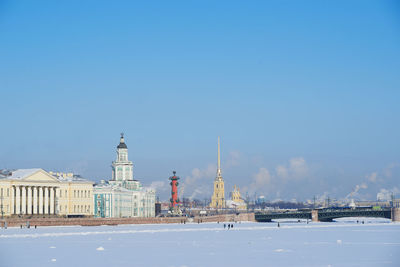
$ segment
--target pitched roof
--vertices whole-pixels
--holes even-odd
[[[8,175],[3,178],[10,179],[23,179],[33,174],[38,171],[43,170],[39,168],[33,168],[31,169],[19,169],[11,171],[9,175]]]
[[[62,175],[58,175],[58,173],[54,172],[56,173],[52,173],[52,176],[59,180],[61,182],[68,182],[85,183],[90,183],[94,184],[95,183],[91,181],[82,177],[79,175],[65,176],[61,174]]]
[[[39,171],[42,171],[61,182],[68,182],[87,183],[94,183],[91,181],[83,178],[79,176],[75,175],[72,177],[67,177],[59,176],[55,173],[50,173],[40,168],[34,168],[30,169],[26,169],[6,170],[0,170],[0,179],[11,179],[22,180],[30,176]]]

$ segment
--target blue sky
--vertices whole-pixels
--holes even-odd
[[[394,192],[400,194],[400,119],[400,5],[394,1],[123,1],[67,1],[63,3],[51,1],[0,1],[0,85],[1,95],[0,168],[20,168],[41,167],[47,170],[74,171],[92,180],[109,179],[120,132],[125,132],[131,160],[135,163],[134,176],[146,185],[154,184],[162,199],[167,199],[169,191],[167,179],[174,169],[182,177],[183,195],[201,198],[210,197],[215,174],[217,135],[221,136],[223,173],[228,191],[235,184],[251,195],[263,194],[269,199],[311,199],[314,195],[342,199],[355,189],[354,197],[375,199],[379,193]]]

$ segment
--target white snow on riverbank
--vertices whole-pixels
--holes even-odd
[[[358,218],[359,223],[349,218],[329,223],[311,223],[292,221],[280,221],[280,227],[275,223],[234,223],[233,229],[224,229],[223,223],[138,225],[82,227],[43,227],[26,229],[12,228],[0,229],[0,267],[39,266],[105,266],[109,267],[124,266],[250,266],[400,266],[400,224],[380,219]]]

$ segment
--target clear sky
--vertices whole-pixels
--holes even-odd
[[[222,170],[228,192],[236,184],[251,195],[265,195],[267,199],[304,200],[317,197],[345,198],[352,190],[356,199],[385,197],[392,191],[400,195],[400,5],[394,1],[90,1],[4,1],[0,2],[0,93],[1,101],[0,168],[25,168],[40,167],[47,170],[74,171],[92,180],[109,179],[120,132],[124,132],[129,150],[129,157],[134,163],[134,176],[144,184],[157,187],[161,199],[167,199],[170,191],[167,179],[175,169],[181,177],[181,194],[199,198],[210,197],[216,169],[217,136],[221,136]]]

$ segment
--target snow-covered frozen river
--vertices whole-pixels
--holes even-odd
[[[0,229],[0,267],[53,266],[105,266],[109,267],[128,266],[204,266],[208,267],[217,266],[400,266],[400,224],[382,220],[365,219],[365,224],[358,224],[350,220],[329,223],[281,222],[279,229],[276,223],[235,223],[233,229],[224,229],[223,223],[183,224],[165,225],[132,225],[85,227],[47,227],[24,229],[14,228]]]

